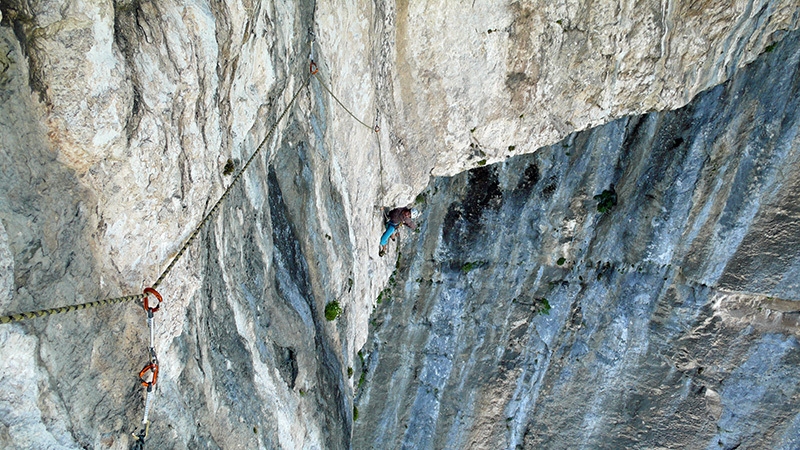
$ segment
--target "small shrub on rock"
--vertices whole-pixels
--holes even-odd
[[[338,301],[332,301],[327,304],[324,311],[326,320],[332,321],[339,317],[342,311],[342,309]]]
[[[610,189],[602,191],[601,194],[595,195],[594,199],[598,201],[597,207],[597,211],[601,213],[605,213],[610,211],[617,203],[617,195],[614,189],[614,185],[610,185]]]

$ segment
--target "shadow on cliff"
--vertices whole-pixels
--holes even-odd
[[[565,448],[569,447],[634,448],[669,445],[688,448],[792,447],[797,434],[797,388],[800,378],[792,366],[800,356],[800,322],[795,312],[773,308],[775,297],[800,302],[795,273],[800,265],[796,232],[800,148],[797,144],[800,110],[800,33],[794,32],[727,83],[704,92],[683,109],[627,118],[573,135],[535,153],[452,177],[433,179],[428,189],[420,233],[405,240],[390,303],[378,304],[364,351],[366,380],[355,398],[361,417],[354,427],[355,448]],[[618,201],[609,208],[601,204],[613,184]]]

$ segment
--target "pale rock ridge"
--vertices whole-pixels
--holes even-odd
[[[395,124],[400,127],[398,150],[403,152],[402,163],[424,174],[453,175],[484,160],[494,162],[556,142],[571,132],[599,125],[622,116],[683,106],[699,92],[725,80],[782,36],[783,32],[797,28],[800,22],[797,5],[792,1],[666,2],[580,2],[516,1],[500,5],[495,2],[396,2],[392,81]],[[415,192],[427,183],[426,177],[413,182]]]

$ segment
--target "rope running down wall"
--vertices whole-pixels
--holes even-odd
[[[310,78],[309,74],[294,94],[290,101],[272,126],[255,151],[249,158],[246,163],[239,171],[224,192],[211,209],[203,218],[152,286],[156,290],[197,236],[202,229],[216,212],[221,204],[242,176],[256,156],[261,152],[281,121],[291,108],[302,89],[306,87]],[[0,324],[4,324],[32,319],[57,314],[132,301],[141,300],[145,297],[145,293],[106,299],[75,305],[32,311],[0,316]]]
[[[311,75],[308,75],[292,97],[290,101],[255,150],[211,209],[192,232],[168,265],[153,284],[152,288],[157,289],[196,238],[201,230],[216,213],[219,207],[226,198],[255,158],[263,149],[272,136],[278,125],[291,108],[302,89],[306,87],[312,75],[316,75],[320,84],[349,115],[359,123],[377,134],[379,130],[377,112],[375,119],[375,125],[371,126],[362,121],[349,110],[323,81],[316,70],[316,65],[312,62]],[[0,324],[16,322],[57,314],[133,301],[142,300],[146,294],[135,294],[126,296],[106,299],[74,305],[25,312],[0,316]],[[380,140],[378,136],[379,159],[380,165],[381,188],[383,191],[383,169]]]
[[[382,151],[379,132],[380,132],[379,121],[380,123],[380,111],[376,109],[376,113],[374,121],[374,126],[369,125],[360,119],[348,108],[344,104],[323,81],[317,70],[315,65],[312,63],[311,73],[316,76],[318,81],[325,91],[327,91],[336,102],[355,120],[360,124],[376,133],[376,137],[379,156],[380,193],[381,201],[386,194],[384,184],[384,173]]]

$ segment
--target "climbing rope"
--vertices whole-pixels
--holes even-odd
[[[185,242],[166,268],[161,274],[153,285],[153,288],[158,288],[161,283],[194,240],[202,229],[214,215],[221,204],[229,194],[234,186],[242,176],[254,159],[262,150],[274,132],[280,122],[290,109],[301,91],[308,83],[310,76],[307,76],[305,80],[297,90],[286,107],[272,126],[253,154],[249,158],[233,179],[231,183],[214,205],[211,210],[207,213]]]
[[[384,171],[381,145],[379,131],[380,133],[380,110],[376,109],[373,127],[369,125],[360,119],[348,108],[344,104],[323,81],[316,63],[312,60],[310,64],[310,71],[311,75],[315,76],[324,90],[328,92],[335,101],[355,120],[360,124],[369,129],[375,133],[378,147],[380,171],[379,175],[380,179],[380,196],[382,200],[385,196]]]
[[[378,141],[378,162],[380,171],[379,176],[380,176],[381,188],[380,199],[384,200],[386,196],[386,189],[383,183],[383,150],[381,150],[381,136],[376,131],[375,136],[375,140]],[[381,129],[376,125],[374,127],[379,130]],[[377,124],[378,120],[376,115],[375,120]]]
[[[203,228],[217,211],[221,204],[258,154],[262,151],[265,145],[271,137],[280,122],[289,111],[301,91],[307,84],[310,78],[307,76],[304,81],[294,94],[289,103],[272,126],[255,151],[249,158],[246,163],[239,171],[221,196],[184,243],[165,269],[151,287],[157,289]],[[105,299],[81,304],[19,313],[4,316],[0,316],[0,324],[15,322],[62,313],[137,300],[145,298],[146,294],[139,294],[121,297]]]
[[[365,127],[371,130],[377,134],[380,130],[377,124],[378,117],[375,118],[376,122],[376,126],[371,126],[366,123],[360,119],[346,107],[325,83],[322,79],[317,68],[316,64],[312,60],[311,67],[311,74],[316,76],[320,84],[331,96],[352,118]]]
[[[144,449],[144,444],[149,434],[150,423],[149,419],[149,415],[152,405],[154,395],[154,391],[158,378],[159,366],[155,348],[154,313],[158,311],[164,298],[154,288],[147,288],[144,290],[143,307],[147,315],[147,325],[149,329],[149,345],[148,349],[149,357],[149,362],[139,373],[139,378],[142,385],[146,390],[145,401],[145,405],[141,427],[138,433],[132,433],[133,441],[130,449],[139,450]],[[158,302],[153,306],[151,305],[149,295],[152,294]]]
[[[384,171],[382,153],[381,141],[379,131],[380,130],[379,123],[379,110],[376,110],[375,126],[376,134],[375,133],[378,148],[379,164],[380,191],[380,199],[381,201],[385,200],[386,192],[385,193],[384,175]]]
[[[57,314],[103,306],[111,305],[131,301],[143,299],[145,294],[138,294],[121,297],[105,299],[81,304],[41,310],[8,315],[4,316],[0,316],[0,324],[5,324],[13,322],[19,322],[25,320]]]

